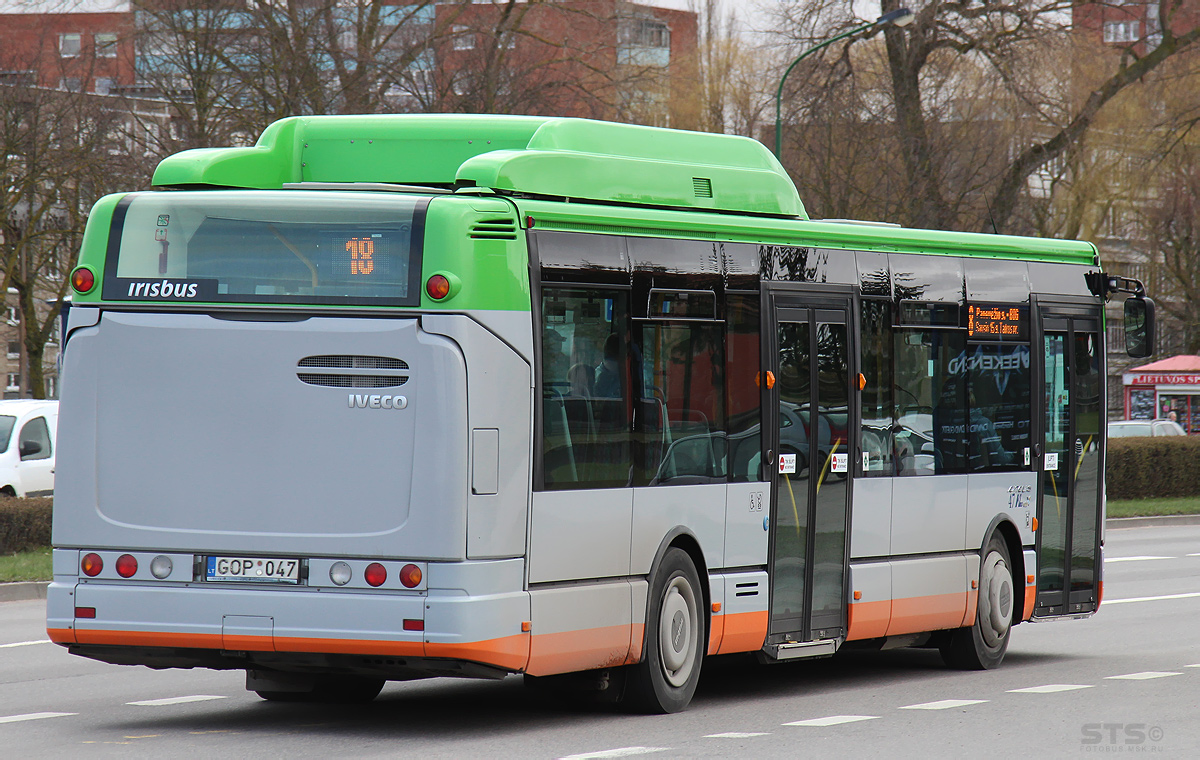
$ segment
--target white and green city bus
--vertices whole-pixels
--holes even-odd
[[[571,678],[644,711],[679,711],[690,702],[706,656],[753,652],[768,661],[827,656],[844,646],[937,646],[952,667],[989,668],[1000,664],[1017,623],[1094,614],[1101,600],[1104,434],[1104,304],[1112,290],[1125,290],[1130,351],[1146,354],[1154,312],[1139,283],[1103,275],[1091,244],[809,219],[789,177],[762,144],[742,138],[562,118],[417,115],[292,117],[269,126],[255,147],[193,150],[164,159],[153,176],[157,190],[101,198],[89,219],[65,331],[49,635],[73,653],[111,663],[246,670],[248,687],[268,699],[371,699],[385,682],[437,676]]]

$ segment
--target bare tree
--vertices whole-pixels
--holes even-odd
[[[1145,207],[1145,223],[1151,248],[1156,254],[1154,285],[1157,297],[1167,315],[1178,328],[1184,353],[1200,355],[1200,144],[1192,139],[1176,148],[1168,158],[1156,167],[1160,188],[1156,202]]]
[[[878,40],[878,29],[867,30],[813,61],[797,84],[801,115],[827,114],[826,122],[840,121],[854,129],[864,123],[874,139],[867,162],[892,180],[884,185],[898,204],[889,217],[916,226],[1007,231],[1020,227],[1019,213],[1031,177],[1048,164],[1065,158],[1083,139],[1110,100],[1158,70],[1164,62],[1189,49],[1200,36],[1200,28],[1179,28],[1191,20],[1170,0],[1159,0],[1162,29],[1154,47],[1143,41],[1124,46],[1099,78],[1080,92],[1073,68],[1061,68],[1061,50],[1071,44],[1069,5],[1065,0],[1020,0],[980,4],[934,0],[913,3],[883,0],[884,13],[906,5],[917,13],[911,27],[883,29],[883,66],[864,42]],[[821,4],[784,6],[792,12],[782,21],[796,52],[851,25],[829,22],[835,18],[856,18],[847,0],[829,0]],[[838,103],[832,89],[848,89]]]
[[[55,324],[68,284],[67,274],[74,265],[90,205],[114,183],[121,183],[123,176],[109,151],[119,150],[122,116],[99,107],[96,96],[78,92],[60,91],[24,84],[0,84],[0,228],[0,292],[14,291],[21,352],[22,396],[45,397],[44,362],[46,345],[55,334]]]

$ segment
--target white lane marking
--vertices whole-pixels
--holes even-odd
[[[1151,601],[1158,601],[1200,597],[1200,592],[1191,592],[1187,593],[1147,597],[1116,599],[1107,599],[1102,602],[1104,606],[1116,604]]]
[[[769,735],[769,733],[757,732],[727,732],[704,736],[704,738],[726,738],[739,739],[750,738]]]
[[[631,746],[633,747],[628,747],[589,753],[576,754],[562,757],[558,760],[595,760],[606,758],[625,757],[667,751],[668,748],[656,747]]]
[[[4,644],[0,644],[0,648],[11,648],[34,645],[53,643],[48,639],[46,640],[35,640],[11,643]]]
[[[1044,686],[1031,687],[1009,690],[1009,693],[1054,693],[1081,689],[1092,688],[1092,685],[1062,684],[1049,684]]]
[[[1186,556],[1200,557],[1200,553],[1190,553]]]
[[[790,722],[782,725],[789,726],[830,726],[873,719],[877,719],[880,716],[842,715],[837,715],[820,718]]]
[[[984,703],[990,700],[956,700],[951,699],[899,707],[899,709],[941,710],[944,709],[950,709]]]
[[[1146,680],[1164,677],[1182,675],[1181,673],[1175,672],[1164,672],[1149,671],[1130,674],[1105,677],[1109,680]]]
[[[33,713],[18,715],[0,717],[0,723],[9,723],[50,718],[72,716],[78,713],[44,712],[38,713]]]
[[[1191,664],[1184,667],[1193,668],[1200,668],[1200,663],[1196,664]]]
[[[203,701],[222,699],[228,698],[224,696],[204,695],[191,695],[191,696],[135,701],[127,703],[127,705],[146,706],[164,706]]]
[[[1133,561],[1154,560],[1173,559],[1177,557],[1155,556],[1132,556],[1128,557],[1105,558],[1104,563]]]

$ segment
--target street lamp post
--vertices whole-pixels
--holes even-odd
[[[824,41],[805,51],[790,64],[782,76],[777,90],[776,101],[775,128],[775,144],[774,151],[776,158],[780,157],[782,131],[781,116],[781,103],[784,84],[788,76],[792,71],[803,59],[837,41],[866,30],[874,28],[882,28],[889,25],[900,27],[908,26],[914,19],[914,14],[908,8],[901,8],[882,15],[874,21],[853,28]]]

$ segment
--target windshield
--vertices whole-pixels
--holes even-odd
[[[115,208],[102,294],[106,300],[333,304],[418,305],[423,217],[428,198],[386,193],[290,191],[203,191],[142,193],[129,195]]]
[[[0,454],[5,453],[8,448],[11,436],[16,420],[15,416],[0,415]]]

